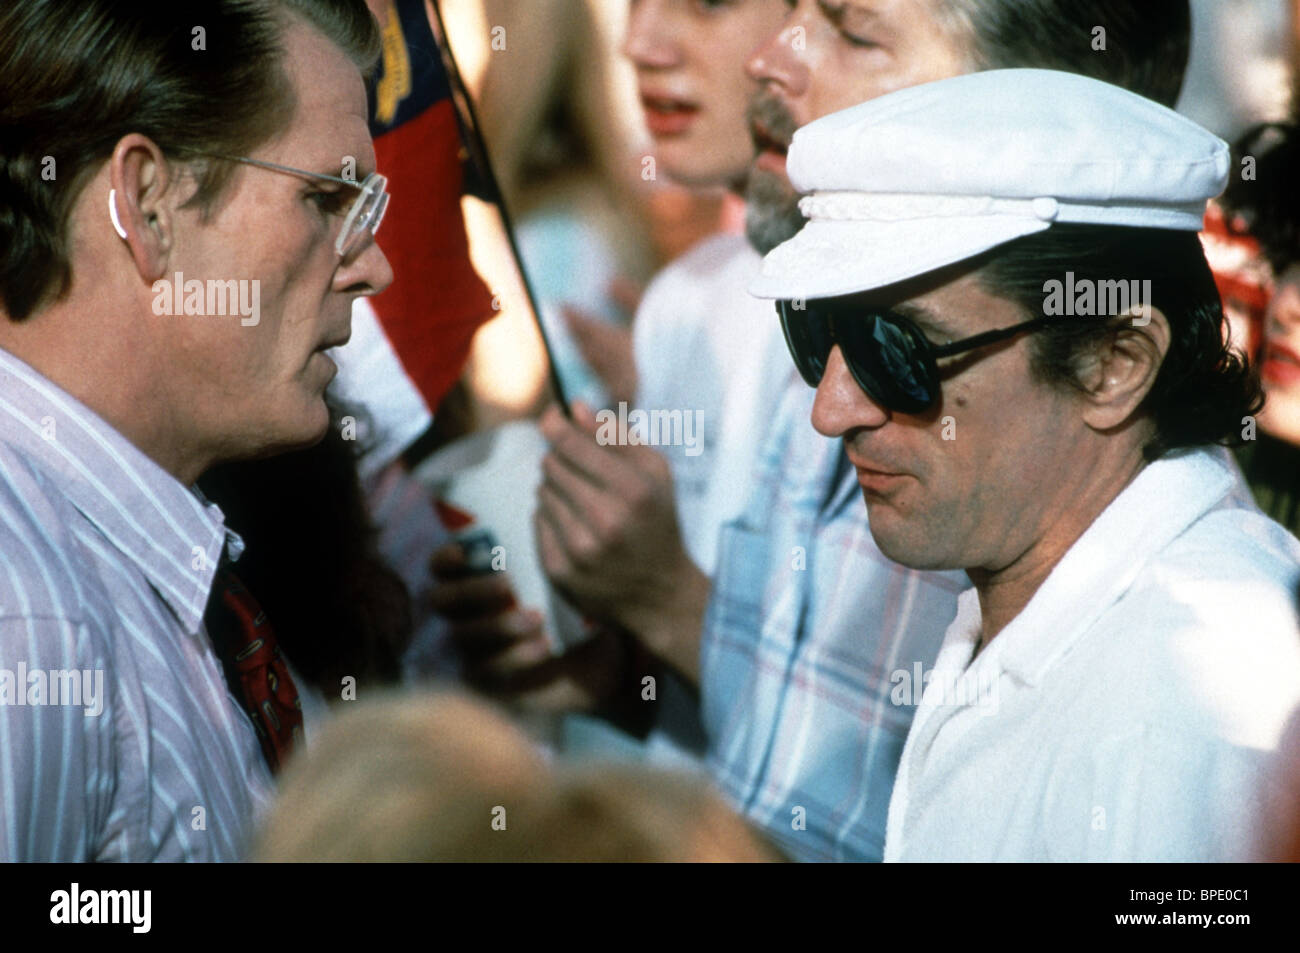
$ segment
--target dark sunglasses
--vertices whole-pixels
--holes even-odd
[[[1039,317],[1008,328],[986,332],[946,345],[933,345],[910,319],[894,312],[810,301],[797,308],[790,299],[775,302],[787,344],[802,378],[815,389],[821,381],[832,349],[837,344],[855,381],[878,405],[893,411],[914,414],[929,410],[940,398],[940,381],[936,360],[990,345],[1045,326],[1049,318]]]

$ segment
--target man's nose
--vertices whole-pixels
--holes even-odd
[[[364,247],[342,263],[335,273],[334,291],[365,295],[377,295],[390,286],[394,278],[391,266],[378,244],[372,237],[366,243]]]
[[[831,351],[825,372],[818,386],[812,414],[812,424],[817,431],[826,437],[837,438],[856,428],[874,428],[883,425],[889,418],[888,412],[869,397],[855,381],[844,360],[840,349],[837,344]]]
[[[807,89],[810,73],[804,53],[809,26],[804,16],[791,16],[780,30],[768,38],[752,53],[745,66],[747,75],[762,84],[771,84],[781,87],[788,96],[796,97],[802,95]]]
[[[679,55],[672,19],[665,0],[642,0],[632,6],[623,52],[637,67],[665,69],[678,65]]]

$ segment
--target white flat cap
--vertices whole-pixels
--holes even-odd
[[[1207,203],[1226,187],[1230,162],[1228,144],[1176,112],[1121,88],[1071,73],[1030,68],[979,72],[904,89],[814,121],[795,132],[786,165],[792,185],[807,196],[799,204],[809,221],[797,236],[768,253],[749,291],[760,298],[830,298],[886,286],[969,258],[1016,238],[1045,230],[1058,221],[1200,231]]]

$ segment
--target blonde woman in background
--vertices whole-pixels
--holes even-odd
[[[655,257],[647,206],[649,185],[642,177],[634,95],[616,50],[622,25],[621,8],[604,0],[442,0],[450,41],[477,107],[480,124],[507,207],[517,225],[520,248],[553,347],[560,376],[571,395],[596,400],[603,396],[600,379],[587,368],[561,317],[568,306],[615,323],[626,319],[608,290],[621,277],[638,286],[652,273]],[[481,424],[531,415],[546,401],[544,355],[505,246],[493,225],[491,211],[470,199],[468,213],[476,261],[494,289],[502,289],[503,316],[480,332],[466,380],[486,411]]]

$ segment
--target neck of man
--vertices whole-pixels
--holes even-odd
[[[1040,508],[1033,540],[1008,562],[1000,561],[999,568],[968,568],[967,573],[977,591],[981,608],[981,628],[976,653],[982,650],[1021,613],[1060,561],[1102,513],[1132,482],[1146,466],[1139,444],[1120,438],[1099,437],[1102,451],[1086,464],[1079,463],[1084,457],[1072,461],[1069,471],[1075,479],[1063,480]]]
[[[156,336],[148,335],[148,305],[137,313],[125,308],[115,316],[107,313],[104,300],[91,300],[74,289],[68,296],[17,323],[0,312],[0,346],[93,411],[183,485],[192,486],[210,462],[199,445],[189,446],[179,436],[189,432],[173,418],[174,408],[187,406],[168,391],[168,379],[158,368],[165,366],[149,351]]]

